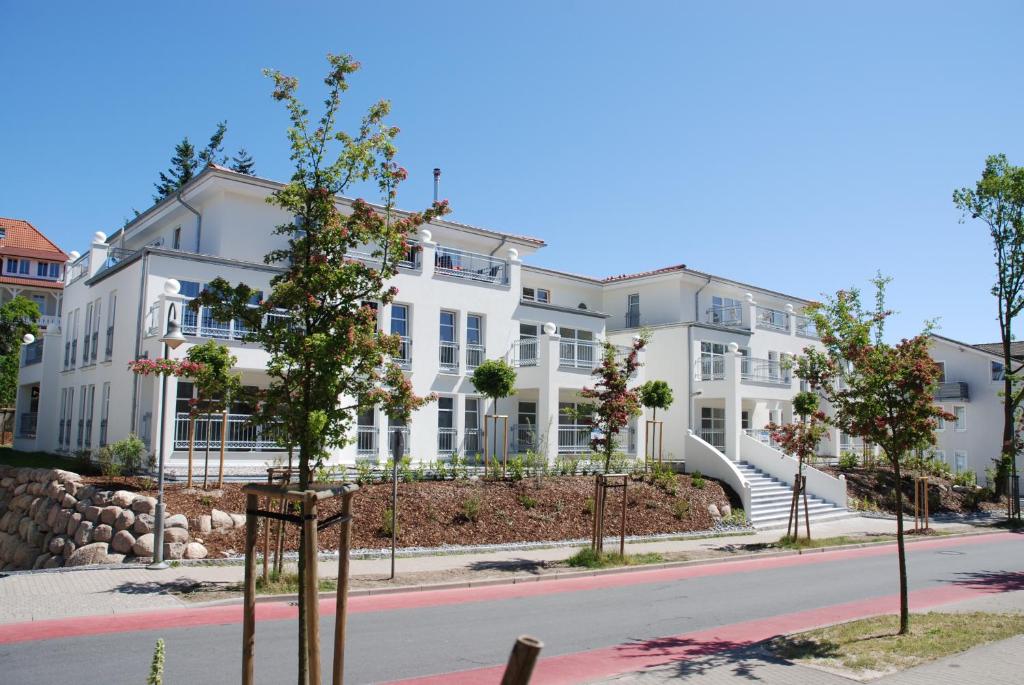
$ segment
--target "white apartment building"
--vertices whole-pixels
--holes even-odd
[[[942,367],[942,377],[934,399],[944,410],[957,417],[955,421],[943,421],[936,432],[937,444],[932,454],[949,465],[954,472],[970,471],[975,473],[979,484],[987,484],[986,469],[993,467],[1001,452],[1003,424],[1003,401],[1000,394],[1004,388],[1004,367],[1000,344],[973,345],[932,334],[931,357]],[[1024,354],[1019,343],[1014,343],[1013,354]]]
[[[752,466],[784,482],[796,467],[766,443],[762,428],[770,421],[789,421],[798,384],[783,363],[816,339],[812,323],[799,314],[809,301],[678,266],[599,279],[527,265],[544,241],[448,221],[435,221],[423,230],[394,281],[399,291],[396,302],[379,310],[381,329],[403,336],[402,362],[418,394],[437,393],[439,400],[416,412],[409,426],[392,426],[379,410],[360,417],[355,440],[333,456],[338,463],[386,459],[389,432],[403,431],[411,458],[425,461],[480,453],[484,415],[493,410],[469,382],[473,370],[484,358],[507,358],[517,369],[517,394],[498,403],[497,412],[508,416],[510,450],[543,452],[548,458],[589,452],[590,427],[578,424],[563,410],[580,402],[578,391],[591,384],[602,338],[626,347],[643,326],[653,333],[635,384],[657,377],[672,385],[677,402],[663,413],[665,456],[730,484],[748,508],[759,479]],[[175,305],[188,342],[172,353],[181,358],[190,345],[213,338],[231,347],[245,386],[266,386],[266,353],[243,341],[237,322],[215,322],[207,310],[183,313],[182,305],[216,276],[266,289],[275,271],[262,257],[282,241],[271,229],[292,219],[265,201],[280,183],[210,166],[185,186],[180,196],[164,199],[108,238],[98,232],[88,250],[67,268],[63,322],[43,336],[43,363],[22,368],[18,405],[36,388],[39,395],[39,431],[15,438],[17,448],[58,452],[93,450],[135,431],[153,449],[163,439],[171,471],[180,470],[187,454],[189,382],[168,379],[173,406],[160,426],[159,380],[135,376],[126,369],[130,359],[161,356],[160,338],[170,305]],[[250,407],[233,406],[226,421],[228,468],[255,472],[281,455],[278,447],[246,423]],[[845,507],[845,483],[819,472],[811,481],[811,493]],[[643,417],[621,439],[626,453],[643,456],[646,429]],[[180,282],[180,293],[164,293],[170,278]],[[221,427],[210,434],[219,449]],[[201,451],[206,434],[199,428],[197,444]]]

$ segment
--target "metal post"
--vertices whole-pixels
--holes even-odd
[[[162,570],[170,567],[164,559],[163,547],[165,506],[164,501],[165,429],[166,403],[166,375],[161,373],[160,408],[160,424],[158,454],[158,494],[155,515],[153,561],[147,568],[153,570]],[[164,342],[163,347],[163,355],[165,359],[169,357],[169,346]]]
[[[403,444],[403,436],[401,430],[394,431],[394,436],[392,444],[392,501],[391,524],[392,531],[391,538],[391,565],[390,580],[394,580],[396,576],[397,519],[398,499],[398,465],[404,451]]]

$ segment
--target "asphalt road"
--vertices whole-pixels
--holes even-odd
[[[562,655],[875,598],[896,593],[895,547],[885,550],[856,550],[787,558],[784,563],[744,562],[703,567],[688,577],[669,579],[649,571],[590,580],[592,584],[563,581],[456,591],[426,605],[411,592],[408,600],[361,598],[363,609],[350,616],[347,683],[378,682],[503,664],[516,635],[527,633],[540,637],[546,645],[542,656]],[[0,683],[11,685],[77,682],[135,685],[144,682],[155,641],[161,636],[166,641],[166,680],[170,685],[240,682],[241,623],[187,627],[160,626],[158,617],[152,630],[35,641],[0,645]],[[939,586],[990,586],[993,591],[1009,583],[1019,590],[1024,576],[1024,536],[1001,536],[925,543],[908,547],[911,592]],[[257,683],[294,683],[295,623],[289,620],[261,621],[257,626]],[[330,680],[332,620],[322,621],[324,679]],[[541,586],[543,591],[524,595],[525,589]],[[404,601],[419,602],[420,606],[403,606]],[[375,610],[373,601],[388,603]]]

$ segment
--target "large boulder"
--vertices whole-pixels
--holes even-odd
[[[110,542],[114,535],[113,529],[110,525],[104,524],[99,524],[93,530],[92,540],[96,542]]]
[[[132,554],[142,557],[150,557],[153,555],[154,545],[154,535],[151,533],[146,533],[137,538],[131,548]]]
[[[112,504],[122,508],[130,507],[136,498],[136,494],[125,490],[120,490],[114,492],[111,496],[110,500]]]
[[[202,559],[207,557],[208,552],[204,545],[197,542],[190,542],[185,546],[184,557],[186,559]]]
[[[155,520],[153,516],[145,513],[137,514],[131,530],[137,536],[144,535],[153,531]]]
[[[164,542],[164,559],[178,560],[183,559],[187,544],[179,542]]]
[[[107,543],[97,542],[78,547],[66,560],[65,566],[70,567],[104,563],[107,555],[108,547]]]
[[[102,511],[102,507],[94,504],[86,508],[83,513],[86,520],[90,522],[97,522]]]
[[[131,503],[131,510],[137,514],[146,514],[151,515],[155,513],[157,501],[154,497],[139,496]]]
[[[174,528],[181,528],[187,530],[188,528],[188,522],[187,517],[183,514],[176,514],[165,518],[165,529]]]
[[[51,539],[48,546],[49,551],[54,555],[58,555],[62,554],[67,538],[61,534]]]
[[[122,511],[122,507],[111,505],[103,508],[100,514],[100,522],[108,525],[113,526]]]
[[[231,516],[226,512],[214,508],[211,512],[211,521],[212,529],[215,530],[228,529],[233,527],[233,522]]]
[[[74,536],[75,544],[80,548],[93,542],[92,536],[94,525],[91,521],[82,521],[79,526]]]
[[[74,496],[69,493],[65,493],[62,497],[61,502],[61,506],[66,509],[71,509],[77,504],[78,500]]]
[[[130,530],[136,521],[136,514],[129,509],[122,509],[115,522],[114,527],[117,530]]]
[[[212,516],[205,514],[198,517],[196,525],[196,529],[201,533],[209,533],[212,529]]]
[[[114,535],[110,545],[113,550],[118,553],[125,554],[132,552],[136,543],[136,539],[132,534],[125,530],[121,530]]]
[[[246,524],[246,518],[244,514],[228,513],[232,520],[232,524],[234,528],[245,528]]]
[[[94,493],[92,498],[93,504],[97,506],[102,507],[106,506],[110,504],[110,495],[109,491],[98,491]]]
[[[183,528],[177,527],[170,527],[164,529],[164,541],[167,542],[181,543],[188,542],[189,538],[189,532]]]
[[[83,520],[82,514],[75,512],[69,516],[66,529],[65,529],[68,536],[73,536],[77,530],[79,525]]]

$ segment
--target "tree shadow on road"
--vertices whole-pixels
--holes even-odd
[[[1006,571],[978,571],[976,572],[961,572],[956,574],[953,584],[990,593],[1010,592],[1024,590],[1024,572]]]
[[[548,567],[548,562],[528,559],[518,558],[519,559],[482,561],[477,561],[470,564],[469,568],[474,571],[492,571],[515,572],[525,572],[534,574],[538,574],[544,569]]]
[[[220,582],[198,581],[188,578],[182,577],[173,580],[141,582],[125,582],[111,589],[107,592],[120,594],[133,595],[182,594],[191,594],[199,592],[211,592],[229,589],[233,586],[238,586],[237,582]]]

